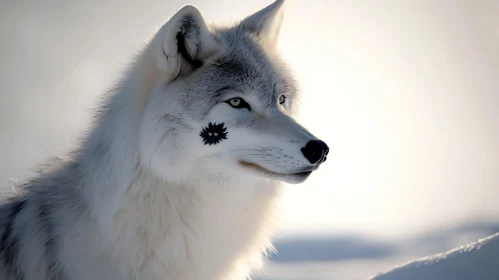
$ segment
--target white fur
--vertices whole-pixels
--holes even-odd
[[[294,92],[288,77],[273,52],[282,16],[282,1],[280,0],[241,22],[241,32],[253,32],[247,38],[234,31],[216,31],[206,25],[198,9],[192,6],[185,6],[161,28],[139,56],[111,97],[81,148],[69,163],[61,163],[30,184],[16,211],[9,204],[0,209],[0,223],[12,226],[12,232],[5,234],[8,242],[19,236],[19,251],[11,264],[0,265],[0,275],[7,279],[19,279],[13,269],[24,275],[24,280],[39,279],[121,279],[180,279],[184,280],[229,279],[243,279],[261,265],[262,256],[271,246],[270,238],[280,191],[280,180],[296,183],[306,180],[306,176],[297,177],[297,173],[314,169],[318,166],[307,161],[300,149],[315,137],[291,118],[291,104],[274,104],[276,91],[287,93],[292,100]],[[207,65],[230,54],[230,48],[237,48],[227,37],[243,40],[240,45],[252,49],[236,53],[247,63],[252,89],[229,88],[222,98],[244,97],[253,110],[231,108],[224,100],[215,102],[211,96],[203,96],[205,90],[212,90],[206,85],[223,86],[226,81],[194,69],[196,63]],[[208,122],[222,123],[228,127],[228,138],[217,145],[203,145],[199,133]],[[241,160],[257,164],[270,172],[264,172],[243,166]],[[242,79],[248,76],[244,69],[226,72],[237,76],[239,70]],[[255,46],[259,42],[270,51],[263,53]],[[255,68],[269,73],[254,78]],[[177,41],[179,33],[185,41],[184,51]],[[49,209],[42,217],[36,216],[40,209]],[[283,91],[280,83],[290,83]],[[214,103],[209,108],[203,101]],[[269,89],[265,93],[256,88]]]

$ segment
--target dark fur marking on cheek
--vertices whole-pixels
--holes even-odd
[[[215,123],[213,124],[210,122],[207,127],[203,128],[204,129],[200,132],[200,136],[202,137],[204,145],[214,145],[225,139],[227,139],[227,133],[228,135],[227,129],[224,125],[224,123],[217,124]]]

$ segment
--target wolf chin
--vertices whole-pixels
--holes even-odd
[[[153,279],[244,279],[261,266],[262,259],[271,247],[270,237],[280,191],[280,182],[301,183],[326,160],[328,147],[294,120],[292,114],[297,98],[297,90],[294,81],[279,58],[276,45],[283,14],[283,1],[279,0],[230,27],[207,26],[198,8],[186,5],[170,18],[155,34],[136,58],[117,86],[108,94],[89,132],[66,160],[56,159],[44,168],[40,174],[20,186],[19,194],[4,199],[0,207],[0,279],[8,280]]]

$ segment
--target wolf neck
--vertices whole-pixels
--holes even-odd
[[[261,260],[262,252],[270,247],[270,231],[274,216],[273,206],[277,197],[278,187],[264,183],[251,186],[239,185],[191,184],[167,183],[144,170],[138,169],[136,179],[127,191],[122,206],[113,217],[113,237],[120,248],[127,247],[128,254],[135,255],[129,266],[148,256],[158,256],[141,265],[158,267],[169,266],[166,272],[154,272],[154,277],[145,277],[149,279],[160,279],[160,275],[166,275],[173,279],[239,279],[248,272],[248,268],[258,266]],[[122,252],[118,249],[118,256],[124,256]],[[173,267],[175,275],[170,274]]]
[[[151,90],[158,75],[154,64],[153,56],[148,48],[139,55],[137,60],[126,74],[120,85],[114,90],[113,94],[102,109],[101,114],[83,147],[81,160],[85,186],[82,191],[94,215],[99,218],[101,224],[108,224],[113,215],[121,206],[127,189],[132,183],[134,179],[134,171],[138,164],[137,142],[141,116],[148,98],[148,94]]]
[[[174,265],[177,260],[176,270],[203,275],[215,275],[224,269],[231,260],[237,259],[238,265],[234,266],[242,271],[233,273],[240,274],[246,269],[248,263],[259,262],[262,251],[269,247],[268,230],[273,216],[271,211],[280,188],[272,183],[262,182],[250,185],[237,182],[222,185],[206,183],[180,182],[174,184],[159,178],[139,164],[138,143],[138,134],[142,112],[158,74],[155,68],[153,56],[146,50],[140,57],[110,101],[83,148],[82,169],[85,175],[82,192],[93,216],[97,219],[97,223],[104,232],[109,233],[110,242],[121,248],[133,251],[136,258],[131,261],[131,267],[139,259],[148,257],[152,251],[163,249],[168,251],[164,257],[171,256],[175,259],[164,260]],[[195,275],[181,275],[183,279],[200,279]],[[121,253],[115,247],[117,255],[130,255],[130,251]],[[196,267],[182,268],[187,263]],[[218,252],[218,257],[213,257],[213,252]],[[188,258],[190,262],[181,262]]]

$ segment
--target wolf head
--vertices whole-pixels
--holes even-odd
[[[160,29],[148,46],[154,55],[154,62],[159,74],[146,103],[139,135],[140,161],[165,179],[182,181],[186,178],[201,180],[240,180],[245,182],[253,180],[270,179],[293,183],[301,183],[326,160],[328,146],[295,121],[291,116],[296,102],[297,90],[292,78],[279,58],[275,48],[283,15],[283,0],[278,0],[269,6],[246,18],[235,26],[220,28],[207,25],[198,9],[193,6],[186,6],[180,10]]]

